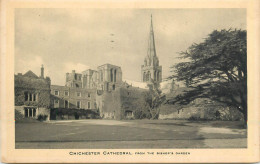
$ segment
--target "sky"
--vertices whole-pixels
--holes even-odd
[[[246,9],[80,9],[58,8],[17,8],[15,11],[15,74],[20,73],[26,73],[29,69],[40,76],[40,65],[44,65],[45,71],[45,75],[51,77],[51,83],[57,85],[65,85],[65,73],[74,70],[79,73],[87,69],[95,69],[100,65],[107,63],[113,64],[121,67],[123,74],[123,79],[135,81],[141,81],[141,66],[147,53],[149,32],[150,28],[150,16],[153,15],[153,23],[157,55],[163,70],[162,74],[163,78],[167,78],[171,73],[171,66],[181,61],[179,58],[179,52],[184,51],[193,43],[201,43],[213,30],[230,29],[246,29]]]

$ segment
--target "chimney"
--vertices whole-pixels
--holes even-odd
[[[42,64],[41,71],[41,78],[44,78],[44,68]]]

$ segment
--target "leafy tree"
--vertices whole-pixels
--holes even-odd
[[[149,89],[150,99],[147,99],[150,101],[148,101],[150,105],[150,112],[152,116],[152,119],[158,119],[160,111],[160,108],[159,108],[161,104],[165,102],[166,98],[165,94],[162,94],[161,90],[159,89],[160,87],[159,88],[159,83],[154,82],[153,78],[152,80],[151,78],[151,84],[149,85]]]
[[[161,91],[159,88],[159,83],[154,82],[152,78],[151,80],[151,84],[148,85],[149,89],[149,91],[143,92],[140,98],[136,100],[135,105],[136,103],[136,109],[134,113],[136,119],[141,119],[145,118],[152,119],[158,119],[160,111],[160,105],[165,102],[166,98],[166,97]]]
[[[172,99],[168,100],[168,103],[187,105],[196,98],[209,98],[215,101],[221,102],[234,107],[244,115],[245,124],[247,121],[247,32],[244,30],[234,30],[230,29],[228,30],[214,31],[201,43],[191,45],[187,51],[180,53],[182,59],[186,60],[171,67],[174,69],[174,74],[168,78],[184,82],[187,87],[187,91],[183,94],[179,95]]]
[[[152,100],[152,96],[151,96],[150,92],[143,92],[139,99],[137,99],[135,103],[136,105],[136,110],[134,111],[134,115],[136,119],[141,119],[146,118],[150,119],[151,117],[150,109]]]

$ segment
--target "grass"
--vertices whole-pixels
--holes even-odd
[[[56,144],[58,149],[65,143],[69,146],[75,147],[77,143],[80,148],[79,142],[89,148],[91,147],[98,148],[98,145],[108,148],[125,148],[126,146],[131,147],[134,145],[138,148],[169,147],[175,147],[179,145],[179,147],[205,147],[203,140],[210,139],[237,139],[246,138],[246,129],[241,128],[242,122],[218,121],[198,122],[183,120],[126,120],[122,121],[108,120],[72,120],[68,121],[35,122],[25,123],[16,123],[15,128],[15,137],[17,145],[27,143],[25,147],[30,147],[33,145],[37,148],[42,146],[36,144],[43,143],[55,148]],[[220,132],[216,133],[213,130],[211,133],[210,128],[218,128]],[[225,128],[226,133],[221,133],[221,128]],[[209,129],[204,133],[201,129],[205,128]],[[182,145],[179,144],[176,145],[176,141],[179,141],[183,143]],[[98,142],[95,147],[95,142]],[[187,141],[185,145],[185,140]]]

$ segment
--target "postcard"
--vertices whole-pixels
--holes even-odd
[[[259,161],[259,27],[259,1],[255,0],[246,1],[242,0],[196,1],[187,0],[157,1],[50,1],[4,0],[1,7],[1,114],[2,162],[15,163],[165,163],[182,163],[227,162],[243,163]]]

